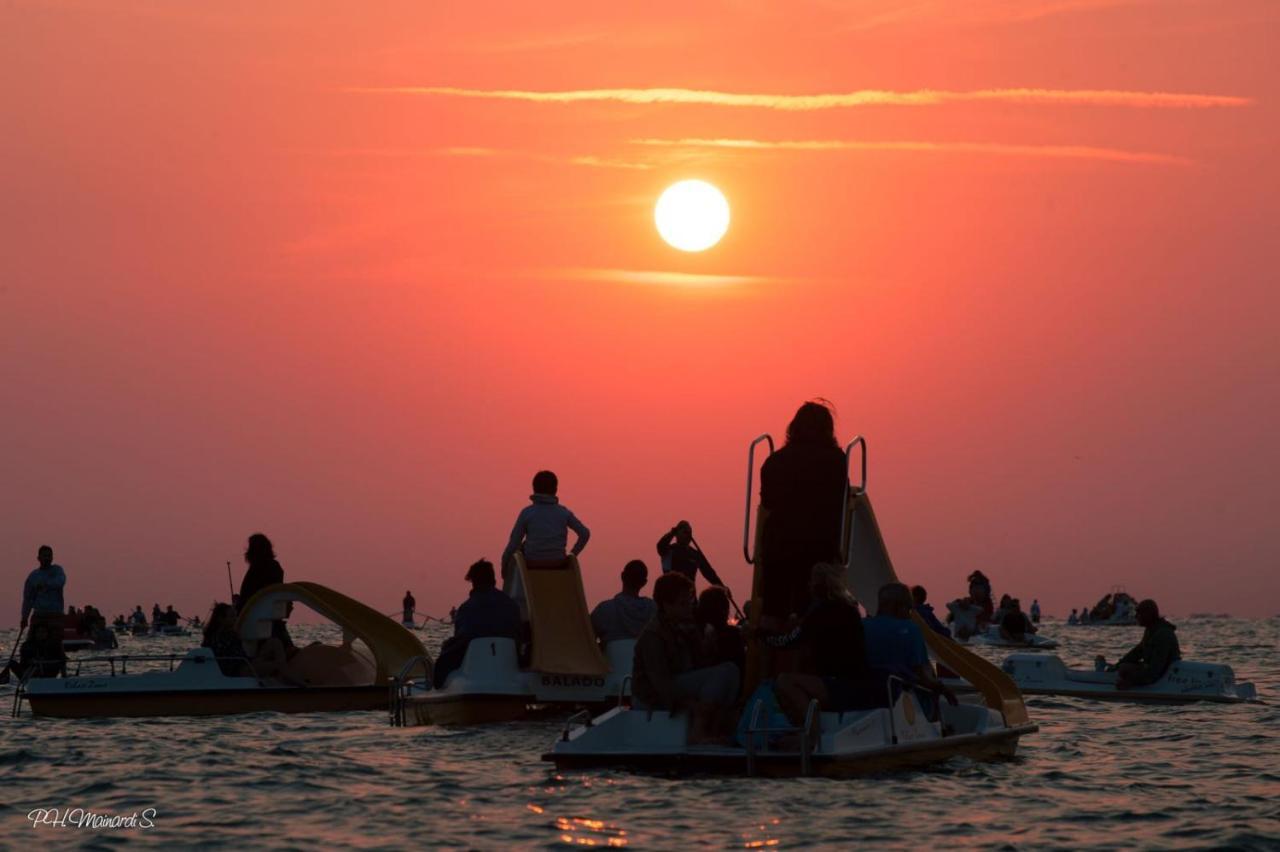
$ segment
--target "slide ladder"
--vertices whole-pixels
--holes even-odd
[[[586,602],[579,563],[576,556],[549,562],[527,562],[521,552],[514,555],[527,600],[532,633],[532,669],[541,673],[575,675],[607,675],[610,670],[608,662],[598,646]]]

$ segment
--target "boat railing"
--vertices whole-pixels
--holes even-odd
[[[621,707],[624,703],[624,698],[628,688],[632,681],[632,675],[627,675],[621,680],[619,687],[616,706]]]
[[[589,728],[593,726],[593,722],[590,710],[583,709],[573,714],[566,720],[561,737],[561,741],[568,742],[571,729],[577,720],[582,720],[583,727]]]
[[[841,510],[842,525],[839,541],[846,554],[851,554],[850,542],[847,537],[852,533],[849,527],[849,498],[851,493],[860,495],[866,491],[867,475],[867,443],[864,436],[858,434],[845,448],[845,463],[844,492]],[[852,467],[853,451],[856,446],[860,448],[860,485],[855,490],[850,483],[850,474]]]
[[[389,679],[389,720],[392,727],[405,727],[407,714],[407,701],[416,681],[411,675],[416,669],[421,669],[424,677],[429,677],[430,658],[418,654],[405,662],[398,674]],[[430,688],[429,678],[426,686]]]
[[[774,443],[771,434],[765,433],[758,436],[750,443],[748,453],[748,473],[746,487],[746,493],[743,540],[743,553],[748,564],[755,564],[755,555],[751,547],[751,518],[754,471],[755,467],[754,458],[756,447],[762,442],[767,442],[770,456],[774,451]]]
[[[761,716],[764,711],[764,700],[757,700],[752,707],[746,735],[746,764],[748,776],[755,776],[757,751],[756,736],[763,733],[763,752],[769,752],[769,735],[778,734],[798,734],[802,737],[799,750],[802,777],[812,775],[812,753],[816,745],[813,733],[820,727],[820,707],[817,699],[811,699],[807,706],[803,726],[773,726],[761,723]]]

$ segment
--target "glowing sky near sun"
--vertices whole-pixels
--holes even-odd
[[[41,543],[52,543],[70,578],[68,602],[116,611],[156,602],[195,612],[226,591],[226,566],[256,529],[274,537],[288,577],[320,581],[392,610],[411,587],[424,613],[442,614],[465,595],[465,565],[497,553],[539,467],[559,472],[564,500],[594,531],[583,560],[590,599],[611,595],[626,559],[658,563],[653,543],[677,519],[688,518],[722,576],[746,588],[740,544],[746,442],[763,430],[780,434],[798,402],[820,394],[837,404],[841,437],[869,436],[871,492],[899,572],[940,602],[964,591],[961,576],[979,566],[1004,590],[1063,614],[1121,584],[1173,611],[1280,612],[1273,490],[1278,471],[1277,196],[1280,7],[1266,1],[986,0],[939,2],[358,4],[17,1],[0,7],[0,189],[4,196],[0,248],[0,555],[11,603],[0,626],[17,623],[19,585]],[[661,190],[688,177],[710,181],[730,199],[733,222],[712,250],[690,253],[667,246],[654,225]]]

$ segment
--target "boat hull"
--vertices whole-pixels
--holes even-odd
[[[267,687],[220,690],[190,690],[76,693],[46,693],[28,692],[25,697],[34,716],[57,718],[196,716],[230,715],[261,712],[301,713],[385,710],[389,706],[388,689],[384,686],[361,686],[357,687]]]

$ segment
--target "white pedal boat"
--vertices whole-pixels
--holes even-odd
[[[1231,666],[1182,660],[1173,663],[1161,679],[1152,684],[1132,687],[1122,691],[1115,688],[1116,673],[1070,668],[1056,655],[1013,654],[1004,661],[1001,668],[1010,675],[1023,693],[1037,695],[1055,695],[1106,700],[1163,703],[1186,703],[1200,701],[1234,703],[1258,701],[1253,683],[1237,683]]]
[[[805,727],[776,729],[749,726],[746,747],[687,744],[688,715],[618,707],[576,726],[571,723],[544,758],[561,770],[608,767],[675,773],[719,773],[757,775],[813,775],[841,777],[922,766],[961,756],[982,760],[1013,757],[1020,737],[1039,729],[1034,723],[1005,727],[1001,714],[984,706],[963,703],[953,707],[942,701],[940,722],[929,721],[914,694],[902,694],[892,707],[839,713],[818,712],[816,702],[811,704]],[[785,735],[777,747],[769,747],[767,737]]]
[[[960,645],[983,645],[993,647],[1019,648],[1030,649],[1053,649],[1058,647],[1058,641],[1036,634],[1026,634],[1026,641],[1020,642],[1007,639],[1002,635],[999,626],[988,626],[987,632],[975,634],[965,639],[955,639]]]
[[[393,621],[354,600],[315,583],[291,583],[267,587],[250,599],[237,625],[246,651],[252,655],[257,643],[271,636],[273,621],[286,617],[290,603],[301,603],[343,628],[342,646],[313,644],[301,649],[293,660],[311,685],[295,686],[265,682],[255,677],[226,677],[209,649],[196,648],[183,655],[90,657],[69,662],[66,677],[32,678],[20,684],[14,707],[15,716],[25,699],[34,715],[69,718],[224,715],[267,711],[286,712],[325,712],[385,709],[389,703],[391,674],[402,669],[407,661],[426,654],[419,640]],[[168,662],[168,669],[136,671]]]
[[[541,713],[585,707],[600,707],[630,699],[630,676],[635,640],[619,640],[606,647],[607,673],[569,674],[545,672],[519,666],[515,640],[503,637],[474,638],[469,644],[460,667],[449,674],[440,690],[420,681],[401,679],[393,699],[392,720],[393,725],[470,725],[512,721]]]

